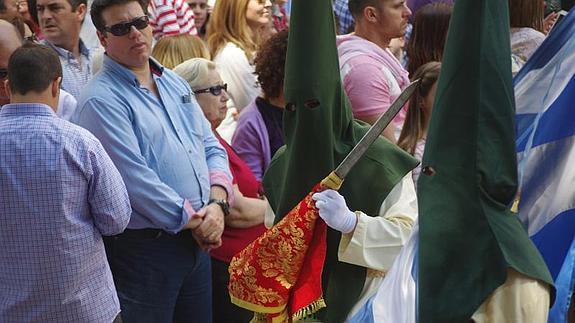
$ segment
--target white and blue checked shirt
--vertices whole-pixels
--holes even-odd
[[[62,89],[69,93],[77,100],[79,99],[81,91],[85,87],[92,77],[92,62],[91,53],[80,38],[79,48],[80,52],[80,60],[76,59],[72,52],[53,44],[44,39],[41,43],[53,49],[58,54],[62,67],[63,76],[62,79]]]
[[[336,15],[339,22],[339,34],[347,34],[350,27],[354,24],[354,20],[352,15],[349,10],[348,5],[348,0],[334,0],[334,11]]]
[[[119,173],[97,139],[87,131],[59,118],[48,106],[41,104],[11,104],[3,106],[0,114],[0,322],[54,322],[111,323],[120,311],[119,303],[105,253],[102,236],[120,234],[129,223],[130,207],[127,192]]]

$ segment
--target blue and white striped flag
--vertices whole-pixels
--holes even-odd
[[[520,199],[518,215],[526,227],[530,237],[541,253],[547,264],[555,282],[557,290],[557,297],[549,316],[549,322],[553,323],[566,322],[566,314],[573,294],[575,255],[574,237],[575,233],[575,10],[571,10],[568,15],[547,38],[514,78],[517,120],[517,143]]]

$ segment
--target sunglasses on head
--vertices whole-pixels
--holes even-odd
[[[131,27],[134,26],[136,29],[141,30],[145,28],[149,25],[149,20],[148,16],[140,16],[128,22],[115,24],[111,26],[102,28],[104,31],[109,32],[115,36],[122,36],[127,34],[131,31]]]
[[[218,85],[207,88],[194,91],[194,93],[198,94],[203,93],[208,93],[208,92],[215,96],[219,96],[222,92],[222,90],[228,91],[227,90],[227,84],[222,84],[224,85]]]
[[[8,70],[7,69],[1,68],[0,71],[0,79],[4,79],[7,78],[8,74]]]

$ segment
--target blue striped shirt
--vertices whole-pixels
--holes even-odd
[[[153,77],[161,99],[140,85],[134,73],[105,55],[102,69],[86,87],[72,120],[90,131],[99,139],[121,173],[128,190],[133,211],[128,228],[133,229],[153,228],[178,233],[189,220],[189,215],[183,208],[184,200],[189,200],[193,209],[198,210],[208,203],[211,185],[218,184],[215,174],[223,175],[231,185],[231,177],[228,164],[227,154],[214,135],[188,84],[173,72],[150,60],[150,65],[154,72]]]
[[[111,322],[120,311],[119,304],[111,274],[106,258],[102,236],[121,233],[129,222],[130,208],[127,193],[119,173],[97,139],[87,131],[57,117],[50,107],[40,104],[10,104],[3,106],[0,114],[0,322],[65,322],[102,323]]]
[[[62,81],[62,89],[69,93],[70,93],[77,101],[83,89],[92,77],[92,60],[90,52],[81,39],[79,45],[80,55],[80,59],[76,58],[73,53],[63,48],[59,47],[44,39],[41,43],[53,49],[58,54],[62,67],[63,74]]]

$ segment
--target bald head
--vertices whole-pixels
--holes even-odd
[[[8,21],[0,19],[0,49],[3,51],[9,51],[9,55],[16,49],[22,46],[23,41],[16,27]],[[4,65],[0,65],[0,67],[7,67]]]
[[[22,46],[23,41],[16,27],[9,22],[5,20],[0,19],[0,70],[5,70],[8,66],[8,62],[10,57],[15,50]],[[9,103],[9,98],[7,92],[4,86],[4,79],[0,79],[0,106]]]

